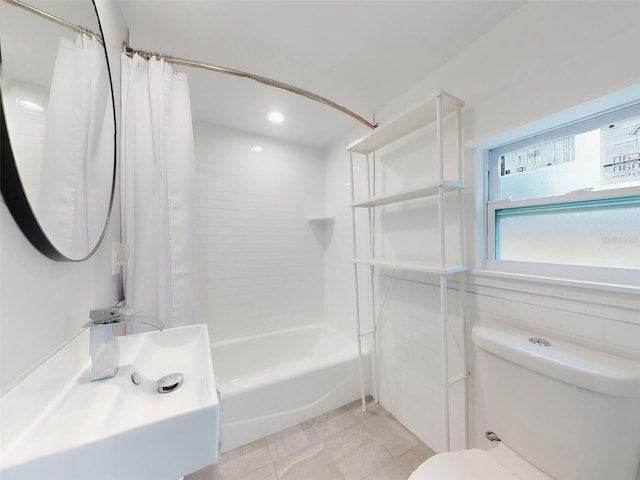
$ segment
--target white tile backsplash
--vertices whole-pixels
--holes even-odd
[[[465,307],[472,308],[481,311],[491,313],[498,313],[498,298],[492,297],[485,295],[481,295],[470,292],[469,291],[465,297]]]
[[[498,314],[503,317],[526,324],[531,324],[542,325],[542,308],[537,305],[509,300],[500,299],[498,302]]]
[[[630,348],[636,350],[640,350],[640,325],[626,323],[609,320],[604,320],[604,342],[618,346]]]
[[[604,333],[604,320],[598,317],[586,315],[579,313],[548,308],[543,308],[543,324],[546,328],[561,330],[576,335],[603,341]]]

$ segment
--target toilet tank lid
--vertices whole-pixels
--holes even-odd
[[[539,342],[541,335],[493,322],[481,322],[474,326],[472,332],[473,341],[479,348],[525,368],[570,384],[608,395],[620,397],[640,397],[640,363],[632,360],[597,351],[554,339],[545,339],[551,344],[544,347],[544,341]]]

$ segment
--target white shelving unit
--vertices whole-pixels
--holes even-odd
[[[440,305],[442,360],[441,371],[443,391],[443,417],[446,449],[450,449],[450,427],[449,390],[451,386],[468,378],[468,368],[466,347],[467,343],[463,304],[466,287],[465,276],[466,270],[463,194],[465,187],[462,160],[462,140],[461,111],[464,101],[439,89],[427,97],[424,101],[374,129],[367,135],[346,148],[350,152],[353,243],[353,259],[356,295],[356,309],[359,353],[362,358],[362,337],[373,335],[373,368],[376,401],[378,396],[378,385],[375,359],[377,339],[375,285],[375,273],[377,268],[423,272],[440,275]],[[440,242],[440,262],[417,261],[409,259],[387,259],[376,256],[375,208],[426,197],[438,197],[438,222]],[[376,181],[375,158],[376,151],[430,124],[435,124],[436,150],[438,169],[438,181],[419,188],[377,196],[375,192]],[[463,336],[462,340],[463,372],[452,377],[449,371],[448,333],[450,329],[448,314],[448,280],[450,275],[457,275],[460,289],[459,297]],[[451,265],[447,263],[446,196],[448,192],[458,193],[459,244],[461,264]],[[444,130],[445,119],[451,115],[455,117],[455,128],[458,169],[458,179],[445,179]],[[360,311],[360,290],[358,272],[359,266],[369,266],[371,293],[372,329],[363,332]],[[370,255],[366,257],[358,256],[356,209],[368,209]],[[365,155],[366,162],[368,198],[356,201],[354,182],[354,154]],[[364,385],[361,368],[361,389],[363,411],[366,407],[364,397]],[[468,421],[465,421],[465,443],[468,444]],[[465,389],[466,414],[468,419],[468,396]]]

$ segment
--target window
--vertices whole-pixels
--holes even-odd
[[[556,274],[578,266],[587,278],[598,270],[608,269],[605,273],[614,284],[624,277],[622,270],[630,270],[636,279],[640,273],[640,105],[636,105],[598,116],[497,148],[489,150],[488,263],[494,266],[511,262],[526,262],[531,265],[551,265]]]

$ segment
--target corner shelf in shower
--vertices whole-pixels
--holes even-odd
[[[336,217],[332,216],[310,216],[308,217],[307,218],[307,223],[312,224],[327,224],[334,223]]]
[[[375,354],[377,341],[375,269],[389,269],[429,273],[439,275],[441,334],[443,402],[443,416],[446,450],[450,449],[450,430],[449,387],[468,378],[468,367],[466,355],[466,328],[464,316],[465,273],[468,269],[465,257],[464,208],[463,193],[465,189],[462,153],[461,109],[465,105],[462,100],[441,90],[437,90],[420,103],[394,118],[382,124],[368,134],[347,147],[350,156],[351,172],[351,199],[353,238],[353,259],[357,306],[356,310],[358,335],[358,349],[362,352],[362,337],[372,335],[375,391],[378,387]],[[376,207],[406,202],[427,197],[437,198],[438,207],[437,221],[440,240],[440,260],[435,262],[382,258],[376,255]],[[376,151],[401,139],[422,128],[430,135],[435,135],[436,153],[438,168],[438,181],[408,190],[380,195],[376,195]],[[449,373],[448,333],[451,328],[449,322],[448,277],[456,274],[460,293],[458,299],[462,324],[462,349],[463,373],[452,377]],[[450,193],[458,194],[458,232],[460,264],[448,264],[447,259],[448,232],[444,225],[447,214],[445,197]],[[444,136],[445,120],[455,116],[455,125],[450,133],[455,136],[458,176],[456,180],[446,179],[444,175],[445,156],[444,151]],[[358,266],[370,266],[371,326],[363,331],[360,315],[360,287],[358,283]],[[360,224],[356,220],[356,211],[364,209],[368,214],[368,241],[371,252],[367,258],[358,255],[357,230]],[[366,158],[365,176],[368,198],[356,200],[354,181],[356,170],[354,163],[354,154],[361,154]],[[468,444],[468,394],[465,392],[465,443]],[[364,382],[361,381],[364,408]],[[430,125],[435,127],[435,132],[425,128]],[[369,160],[373,153],[373,163]]]

